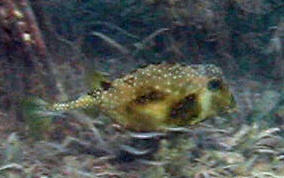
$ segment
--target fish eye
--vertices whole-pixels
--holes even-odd
[[[213,79],[209,81],[207,85],[207,88],[211,91],[217,91],[221,89],[222,87],[222,81],[219,79]]]

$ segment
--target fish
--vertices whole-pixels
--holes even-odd
[[[64,112],[70,110],[82,108],[96,108],[106,115],[112,118],[113,122],[125,128],[135,132],[164,131],[169,128],[193,126],[209,118],[232,112],[236,108],[236,104],[234,96],[227,82],[221,69],[215,65],[211,64],[203,64],[187,65],[162,63],[164,64],[151,64],[145,67],[133,71],[128,74],[111,81],[101,81],[101,87],[94,89],[82,96],[72,101],[60,103],[55,103],[48,106],[48,110],[56,112]]]

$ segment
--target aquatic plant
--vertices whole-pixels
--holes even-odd
[[[193,131],[193,135],[197,138],[192,138],[192,132],[190,137],[182,137],[178,139],[177,144],[172,145],[172,143],[165,140],[162,143],[161,149],[155,157],[163,164],[156,166],[150,167],[147,171],[143,171],[142,175],[152,177],[155,175],[162,175],[168,177],[200,177],[205,176],[220,177],[224,176],[228,177],[237,176],[263,176],[268,175],[275,177],[283,175],[283,153],[284,144],[283,139],[279,136],[280,128],[273,128],[265,130],[260,130],[258,125],[252,126],[245,126],[235,129],[218,129],[211,127]]]

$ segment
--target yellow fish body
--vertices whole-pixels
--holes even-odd
[[[192,65],[186,66],[178,64],[160,64],[158,65],[150,65],[144,68],[139,69],[123,77],[110,82],[102,83],[102,88],[94,90],[74,101],[63,103],[57,103],[50,106],[50,109],[56,111],[62,111],[79,108],[97,107],[107,115],[114,119],[115,122],[131,130],[138,131],[161,131],[166,128],[173,127],[192,125],[196,124],[208,118],[224,113],[228,112],[235,108],[235,103],[234,98],[227,84],[224,79],[221,69],[213,65]]]

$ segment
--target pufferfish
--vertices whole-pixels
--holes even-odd
[[[194,125],[208,118],[232,111],[236,106],[233,94],[232,94],[220,68],[212,64],[206,65],[194,65],[166,64],[157,64],[138,69],[123,77],[114,80],[110,82],[104,80],[101,84],[101,88],[91,91],[75,100],[64,103],[56,103],[49,106],[49,109],[53,111],[65,111],[73,109],[96,107],[104,113],[112,118],[114,122],[130,130],[139,132],[150,131],[163,131],[168,128],[189,126]]]

